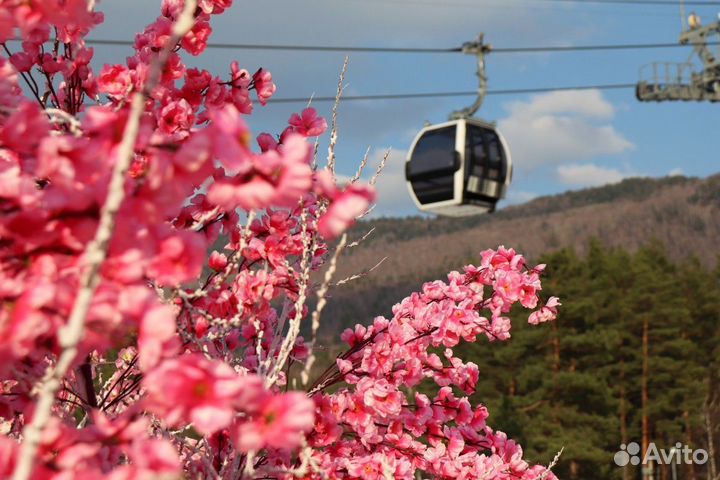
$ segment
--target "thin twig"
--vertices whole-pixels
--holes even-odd
[[[54,368],[49,370],[41,386],[31,422],[23,429],[23,439],[12,480],[27,480],[31,475],[43,430],[50,419],[55,396],[61,385],[62,380],[68,371],[78,353],[78,346],[84,334],[85,321],[96,289],[100,281],[100,269],[107,255],[108,246],[114,230],[115,220],[125,195],[124,183],[126,174],[134,155],[134,148],[139,132],[140,121],[146,105],[146,94],[152,91],[157,83],[166,62],[177,43],[194,26],[194,15],[198,0],[186,0],[183,11],[173,26],[171,37],[150,69],[150,75],[143,92],[138,92],[133,96],[131,108],[112,174],[106,200],[101,211],[99,223],[94,239],[89,243],[84,253],[85,267],[81,275],[78,294],[75,299],[67,324],[58,331],[58,338],[62,351]]]
[[[370,151],[370,147],[368,147],[354,176],[350,179],[349,183],[353,183],[357,182],[360,178],[368,161]]]
[[[564,450],[564,446],[561,449],[555,456],[551,463],[547,466],[546,470],[542,473],[538,479],[539,480],[545,480],[546,478],[549,474],[554,466],[558,463],[561,456]]]
[[[382,159],[376,170],[375,174],[373,176],[370,181],[370,185],[375,185],[382,172],[384,169],[391,150],[387,149],[384,154]]]
[[[79,137],[82,135],[81,124],[79,120],[67,112],[63,110],[55,108],[46,108],[45,111],[50,118],[51,123],[59,123],[68,125],[70,131],[74,136]]]
[[[376,265],[369,269],[357,274],[352,275],[341,280],[335,283],[334,286],[339,286],[349,282],[363,277],[367,275],[372,272],[380,266],[388,257],[385,257],[379,261]]]
[[[327,302],[327,300],[325,296],[329,288],[332,279],[337,267],[337,262],[340,255],[346,246],[347,240],[347,234],[344,233],[332,257],[324,276],[323,281],[317,293],[317,304],[311,316],[311,340],[308,347],[309,351],[309,355],[306,361],[305,366],[301,374],[301,379],[303,387],[307,387],[310,372],[315,361],[314,349],[320,324],[320,316]]]
[[[300,332],[300,325],[302,318],[302,312],[305,304],[312,260],[317,246],[313,234],[308,229],[308,210],[304,208],[301,217],[301,234],[303,245],[303,250],[300,271],[301,276],[298,281],[299,287],[298,296],[294,304],[295,314],[293,318],[290,322],[288,332],[281,345],[276,362],[270,373],[265,379],[265,387],[268,388],[275,384],[295,344],[295,342]]]
[[[338,84],[335,101],[332,112],[332,124],[330,140],[328,151],[328,160],[327,165],[333,176],[335,180],[335,149],[337,142],[338,135],[337,134],[337,112],[344,88],[344,80],[348,65],[349,57],[345,56],[343,65]]]
[[[376,228],[374,227],[373,227],[365,234],[359,239],[349,244],[348,244],[346,248],[353,248],[358,246],[370,236],[374,232]]]

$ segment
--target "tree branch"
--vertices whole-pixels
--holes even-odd
[[[172,35],[151,67],[149,76],[142,92],[135,93],[132,99],[130,112],[113,170],[107,196],[100,214],[100,220],[94,239],[88,245],[84,253],[85,267],[81,275],[78,294],[75,299],[67,324],[58,331],[59,343],[63,350],[54,368],[49,370],[45,380],[40,388],[39,397],[30,423],[26,425],[23,431],[23,439],[12,480],[27,480],[31,475],[43,431],[51,416],[51,410],[62,381],[78,354],[78,345],[83,337],[86,317],[91,305],[94,293],[100,281],[100,269],[107,255],[108,245],[113,233],[116,217],[125,195],[124,184],[126,173],[133,159],[135,143],[139,132],[140,120],[146,108],[146,95],[152,91],[158,82],[169,56],[179,41],[194,26],[194,15],[197,5],[197,0],[185,0],[184,9],[174,24],[172,30]]]

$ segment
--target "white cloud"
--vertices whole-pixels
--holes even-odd
[[[591,118],[607,119],[614,117],[615,111],[613,105],[606,101],[599,90],[569,90],[551,92],[535,96],[528,102],[519,101],[510,103],[506,108],[513,114],[518,114],[536,116],[564,114],[573,114]]]
[[[668,172],[668,176],[683,176],[684,174],[684,170],[683,172],[682,168],[674,168]]]
[[[598,89],[585,91],[560,91],[534,96],[528,101],[512,102],[505,107],[509,115],[498,122],[498,126],[508,140],[515,164],[520,168],[533,168],[541,165],[580,161],[603,155],[615,155],[634,149],[634,144],[628,140],[609,123],[615,113],[613,105],[606,100]]]
[[[625,178],[637,176],[639,174],[632,172],[624,172],[617,169],[601,167],[594,164],[570,164],[557,167],[557,174],[560,182],[567,185],[579,187],[589,187],[621,182]]]

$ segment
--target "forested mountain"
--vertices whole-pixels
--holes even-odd
[[[718,373],[720,349],[720,292],[718,271],[706,270],[697,259],[673,265],[658,244],[644,247],[632,254],[622,249],[608,249],[596,242],[591,242],[583,259],[568,248],[540,258],[552,266],[544,283],[545,290],[561,296],[563,303],[557,322],[537,328],[528,325],[518,316],[509,342],[500,343],[479,342],[458,347],[462,357],[479,364],[481,373],[475,400],[486,404],[494,416],[494,425],[520,441],[530,458],[544,462],[564,446],[563,461],[556,469],[559,478],[584,480],[639,479],[639,467],[618,468],[612,461],[621,444],[654,442],[658,447],[668,450],[677,443],[709,450],[705,414],[713,427],[714,442],[718,445]],[[707,479],[709,465],[679,465],[679,479]],[[655,464],[656,479],[670,479],[670,468]]]
[[[720,174],[704,179],[687,178],[678,176],[661,179],[634,178],[613,185],[539,198],[523,205],[509,207],[491,215],[462,218],[426,218],[382,219],[360,223],[350,234],[350,241],[359,238],[373,228],[373,233],[358,246],[347,251],[339,262],[338,279],[369,270],[384,258],[384,262],[369,275],[338,288],[333,294],[337,301],[329,302],[324,321],[337,326],[369,321],[373,316],[388,313],[391,306],[424,282],[439,278],[449,271],[477,260],[479,251],[503,245],[514,248],[535,261],[540,255],[569,246],[581,255],[586,252],[590,239],[597,238],[603,245],[620,247],[632,251],[655,240],[665,247],[671,260],[680,261],[693,254],[702,258],[704,263],[714,266],[720,249]]]
[[[507,208],[494,215],[467,219],[386,219],[361,223],[351,234],[356,239],[373,227],[375,234],[342,257],[339,278],[369,269],[385,256],[387,260],[371,273],[333,290],[330,302],[323,315],[324,343],[332,352],[340,329],[355,323],[368,323],[374,315],[390,315],[391,306],[426,281],[444,277],[445,272],[478,260],[478,251],[504,243],[528,255],[533,262],[548,263],[544,292],[561,297],[563,304],[557,322],[531,328],[518,316],[510,340],[505,343],[480,342],[459,347],[463,357],[480,365],[480,382],[474,400],[488,404],[494,425],[520,441],[532,462],[548,462],[561,447],[566,448],[557,471],[559,478],[572,480],[639,479],[639,467],[618,468],[612,461],[621,444],[653,442],[666,450],[678,443],[709,450],[709,434],[720,446],[720,389],[718,381],[720,347],[720,268],[718,262],[720,231],[720,175],[708,178],[630,179],[616,185],[541,198],[520,206]],[[679,466],[679,479],[700,480],[709,478],[709,465]],[[655,480],[671,479],[669,468],[657,465]]]

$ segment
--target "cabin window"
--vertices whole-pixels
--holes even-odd
[[[496,132],[490,129],[468,124],[466,138],[466,146],[468,166],[467,170],[467,175],[472,175],[483,179],[492,180],[497,182],[504,183],[507,175],[507,166],[501,141]]]
[[[460,166],[458,156],[455,148],[456,124],[452,126],[431,130],[423,134],[416,144],[406,171],[407,178],[411,182],[413,190],[420,203],[427,204],[444,201],[453,200],[455,195],[454,188],[454,175]]]
[[[446,173],[451,173],[457,170],[459,166],[457,160],[455,145],[456,127],[454,124],[453,126],[427,131],[418,141],[413,151],[408,173],[410,177],[426,174],[439,172]]]

